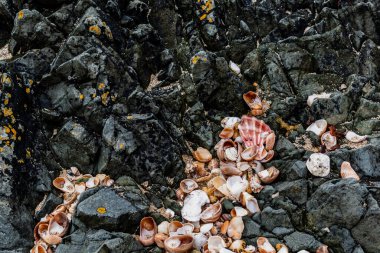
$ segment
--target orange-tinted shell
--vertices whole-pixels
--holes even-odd
[[[58,189],[66,193],[73,193],[75,191],[75,187],[74,186],[67,178],[63,177],[57,177],[57,178],[53,180],[53,185]]]
[[[273,166],[271,166],[271,167],[258,173],[258,175],[261,181],[262,182],[266,184],[272,183],[272,182],[276,180],[280,173],[280,171],[276,168]]]
[[[158,233],[154,236],[154,240],[156,244],[159,248],[163,248],[165,247],[164,242],[168,237],[169,236],[163,233]]]
[[[275,248],[271,245],[267,238],[263,237],[259,237],[257,240],[257,244],[259,252],[260,253],[276,253],[276,252]]]
[[[228,139],[233,137],[234,133],[235,132],[233,128],[229,127],[225,127],[221,132],[219,135],[220,138],[223,139]]]
[[[195,159],[200,162],[205,163],[211,161],[212,157],[211,153],[206,149],[201,147],[198,147],[196,151],[193,152],[194,159]]]
[[[215,202],[217,203],[213,204],[204,210],[201,214],[201,220],[205,223],[212,223],[218,220],[221,215],[222,211],[222,204],[221,206],[220,202]]]
[[[145,246],[149,246],[153,244],[154,244],[155,240],[154,239],[157,232],[157,226],[155,220],[151,217],[144,217],[140,222],[140,234],[139,241]]]
[[[342,178],[353,178],[359,181],[361,179],[355,171],[350,164],[351,163],[344,161],[341,165],[341,169],[340,174]]]
[[[185,253],[189,251],[193,248],[193,237],[190,235],[175,235],[177,236],[172,236],[168,238],[164,241],[164,245],[167,252],[172,253]]]
[[[69,225],[70,224],[66,214],[61,212],[56,214],[50,219],[48,230],[48,233],[51,235],[55,235],[61,237],[63,237],[66,233],[68,231]]]
[[[193,180],[191,179],[185,179],[180,182],[180,189],[185,193],[189,193],[194,190],[198,188],[198,184]]]
[[[257,118],[244,115],[242,118],[240,123],[238,127],[239,129],[240,135],[246,147],[257,146],[261,147],[260,146],[264,145],[265,142],[267,137],[272,131],[269,126],[265,124],[262,120],[258,120]]]

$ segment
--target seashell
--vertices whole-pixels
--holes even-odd
[[[213,222],[217,221],[221,215],[222,211],[222,205],[219,203],[221,202],[215,202],[217,203],[213,204],[207,208],[201,213],[200,217],[202,221],[206,223]]]
[[[277,253],[289,253],[289,250],[286,245],[279,243],[275,245],[277,246],[276,247]]]
[[[230,249],[222,248],[221,248],[219,252],[220,253],[232,253],[235,251],[228,250]]]
[[[322,93],[320,94],[314,94],[309,96],[307,100],[307,104],[310,108],[312,106],[313,102],[317,99],[326,99],[330,98],[331,94],[332,93]]]
[[[68,210],[67,206],[62,204],[58,205],[50,215],[54,216],[55,215],[59,213],[66,213]]]
[[[64,204],[68,205],[74,203],[72,202],[76,201],[79,193],[75,192],[71,193],[66,192],[66,194],[65,192],[63,196],[64,202]]]
[[[260,253],[276,253],[276,252],[275,248],[271,245],[267,238],[263,237],[259,237],[257,240],[257,245],[259,252]]]
[[[75,187],[74,186],[67,178],[63,177],[57,177],[57,178],[53,180],[53,185],[58,189],[66,193],[73,193],[75,191]]]
[[[86,185],[86,187],[89,188],[93,188],[99,185],[100,181],[99,178],[95,177],[91,177],[87,180]]]
[[[202,210],[202,206],[208,203],[210,203],[207,193],[201,190],[193,190],[184,200],[184,204],[182,209],[181,212],[182,217],[186,220],[190,222],[198,222],[200,219],[201,214]]]
[[[302,251],[298,251],[297,253],[309,253],[311,252],[304,250],[300,250]]]
[[[225,151],[230,148],[236,148],[236,145],[232,140],[228,139],[223,139],[222,141],[218,142],[218,143],[215,147],[216,151],[217,149],[217,154],[218,158],[222,161],[226,160]],[[232,156],[234,151],[231,150],[229,155]],[[236,152],[237,154],[237,149]]]
[[[258,120],[257,118],[244,115],[242,118],[240,123],[238,127],[239,131],[244,143],[246,148],[248,147],[255,146],[260,146],[265,143],[266,138],[272,131],[269,126],[265,124],[262,120]]]
[[[328,125],[326,120],[322,119],[320,119],[311,124],[306,130],[314,133],[319,136],[326,132],[327,126]]]
[[[193,224],[189,223],[184,223],[182,227],[178,228],[176,232],[178,234],[176,235],[181,235],[192,234],[192,233],[194,230],[195,226]]]
[[[237,162],[236,164],[238,169],[242,172],[244,172],[250,169],[251,167],[251,165],[247,162]]]
[[[176,195],[177,199],[181,200],[182,202],[183,198],[184,200],[185,194],[182,190],[181,188],[180,188],[176,190]]]
[[[114,180],[112,179],[108,176],[106,176],[102,183],[102,185],[109,187],[113,185],[114,184]]]
[[[238,158],[238,151],[236,147],[230,147],[225,150],[225,154],[224,155],[226,160],[231,161],[236,161]]]
[[[226,186],[232,197],[236,199],[239,199],[240,196],[242,192],[243,192],[247,189],[248,185],[248,181],[239,176],[232,176],[227,179],[227,181]]]
[[[250,163],[251,167],[255,170],[256,173],[260,173],[259,172],[264,170],[265,169],[261,162],[257,161],[252,161],[254,162]]]
[[[335,150],[337,147],[337,137],[332,135],[330,132],[325,132],[321,137],[321,144],[325,146],[327,150],[332,151],[330,150]]]
[[[164,213],[164,217],[170,218],[169,219],[174,217],[175,215],[174,211],[168,208],[167,208]]]
[[[221,122],[221,126],[224,128],[228,127],[229,128],[234,128],[235,124],[240,122],[240,118],[238,117],[225,117]]]
[[[252,115],[257,116],[261,115],[264,113],[262,100],[261,99],[258,95],[258,94],[252,91],[250,91],[242,95],[244,100],[251,110]]]
[[[252,245],[248,245],[244,250],[244,252],[249,253],[255,253],[256,251],[256,247],[255,247]]]
[[[242,217],[248,215],[248,211],[244,208],[236,206],[231,210],[231,213],[232,217],[237,217],[235,216]]]
[[[205,168],[205,163],[197,162],[197,161],[193,163],[194,169],[196,173],[197,176],[199,177],[203,177],[207,175],[208,175],[208,173]]]
[[[169,233],[169,227],[170,223],[168,221],[164,221],[162,222],[158,225],[157,230],[158,233],[162,233],[168,235]]]
[[[227,182],[223,176],[217,176],[213,178],[209,181],[209,185],[208,185],[210,188],[213,187],[217,189],[222,186],[226,184]]]
[[[45,247],[44,247],[39,243],[37,243],[30,251],[30,253],[47,253],[47,251]]]
[[[158,233],[154,235],[154,241],[156,245],[160,248],[164,248],[165,247],[164,242],[167,238],[168,238],[170,237],[166,234],[162,233]]]
[[[216,253],[220,252],[220,250],[227,247],[227,246],[222,237],[218,236],[210,236],[208,240],[208,250],[210,250],[212,252],[216,252]]]
[[[321,153],[313,153],[309,158],[306,163],[306,165],[310,173],[315,176],[322,177],[326,177],[330,172],[330,160],[329,156],[326,155]]]
[[[219,135],[220,138],[223,139],[228,139],[233,137],[235,130],[234,132],[234,128],[229,127],[225,127],[221,132]]]
[[[233,163],[225,163],[221,162],[220,167],[222,174],[226,176],[238,176],[242,175],[242,173],[235,165],[237,164]]]
[[[227,231],[228,236],[235,240],[237,240],[241,239],[244,228],[244,223],[242,219],[242,217],[240,217],[236,216],[238,217],[233,217],[231,220],[228,228]]]
[[[181,222],[177,221],[173,221],[169,223],[168,230],[169,235],[175,233],[176,233],[179,228],[183,227],[183,224]]]
[[[229,67],[235,74],[239,75],[241,71],[239,66],[235,63],[231,61],[229,61]]]
[[[362,136],[359,135],[352,131],[348,131],[345,135],[345,138],[351,142],[356,143],[364,141],[367,137],[366,135]]]
[[[201,225],[200,229],[200,233],[204,234],[208,234],[212,228],[213,227],[213,223],[207,223],[202,225]]]
[[[86,184],[85,182],[81,182],[77,184],[75,184],[75,192],[79,193],[79,194],[85,191],[86,189]]]
[[[328,248],[329,247],[325,245],[321,245],[321,247],[320,245],[316,251],[316,253],[329,253]]]
[[[248,210],[250,214],[253,214],[257,212],[261,212],[261,211],[256,198],[253,197],[253,196],[246,192],[243,192],[241,200],[241,204]]]
[[[200,250],[204,247],[203,246],[207,244],[208,238],[207,236],[201,233],[195,233],[197,234],[193,234],[193,238],[194,240],[193,245],[195,249]]]
[[[358,181],[361,179],[355,171],[350,164],[351,163],[344,161],[341,165],[341,169],[340,174],[342,178],[353,178]]]
[[[220,233],[224,235],[226,234],[229,226],[229,222],[230,224],[229,220],[226,220],[223,224],[220,229]]]
[[[272,131],[266,138],[265,143],[265,149],[269,151],[269,150],[273,150],[275,143],[276,136],[275,135]]]
[[[212,158],[212,156],[210,152],[206,149],[201,147],[198,147],[196,151],[193,152],[194,159],[195,159],[200,162],[205,163],[209,162]]]
[[[175,235],[177,236],[172,236],[168,238],[164,241],[164,246],[166,251],[170,253],[185,253],[192,249],[194,240],[192,236],[190,235]]]
[[[208,169],[211,170],[219,167],[219,163],[217,159],[212,159],[208,164]]]
[[[271,167],[262,171],[256,174],[259,176],[261,182],[267,184],[271,183],[276,180],[280,173],[280,171],[276,168],[273,166],[271,166]]]
[[[190,179],[185,179],[180,182],[180,189],[185,193],[189,193],[198,188],[198,185],[194,180]]]
[[[45,236],[48,232],[48,228],[49,220],[44,220],[46,221],[42,221],[38,222],[34,228],[34,237],[35,241],[38,241]]]
[[[212,235],[214,235],[218,234],[218,230],[216,226],[213,226],[210,231]]]
[[[48,228],[48,233],[51,235],[55,235],[61,237],[63,237],[66,233],[68,231],[69,225],[69,221],[66,215],[66,214],[61,212],[54,215],[50,220]]]
[[[155,235],[156,233],[157,235],[157,226],[155,220],[151,217],[144,217],[140,222],[140,232],[139,241],[145,246],[149,246],[153,244],[154,244],[155,240],[154,241]]]
[[[236,240],[229,246],[229,250],[230,249],[234,252],[238,253],[243,252],[246,246],[246,245],[245,241],[241,240]]]
[[[246,161],[251,161],[255,159],[255,157],[257,154],[259,150],[258,150],[257,146],[253,146],[246,148],[241,154],[241,158]]]

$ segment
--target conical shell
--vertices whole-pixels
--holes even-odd
[[[332,135],[330,132],[325,132],[321,137],[321,144],[325,146],[327,150],[332,151],[330,150],[334,150],[338,147],[337,144],[337,137]]]
[[[226,246],[227,246],[222,237],[218,236],[210,236],[208,240],[208,249],[212,252],[214,252],[219,253],[222,248],[226,248]]]
[[[221,215],[222,211],[222,206],[220,202],[215,202],[217,203],[213,204],[204,210],[201,214],[201,220],[206,223],[212,223],[218,220]]]
[[[253,196],[246,192],[245,191],[242,195],[241,203],[249,212],[249,213],[253,214],[257,212],[261,212],[261,211],[256,198],[253,197]]]
[[[326,132],[327,126],[328,125],[326,120],[322,119],[320,119],[311,124],[306,130],[314,133],[318,136],[320,136],[324,133]]]
[[[193,180],[191,179],[185,179],[180,182],[180,186],[181,190],[185,193],[189,193],[198,188],[198,184]]]
[[[244,223],[242,219],[242,217],[233,217],[230,222],[227,232],[228,236],[235,240],[237,240],[241,239],[244,228]]]
[[[272,182],[276,180],[280,173],[280,171],[276,168],[273,166],[271,166],[271,167],[262,171],[258,173],[257,173],[261,181],[262,182],[266,184],[272,183]]]
[[[75,191],[75,187],[74,186],[67,178],[63,177],[57,177],[57,178],[53,180],[53,185],[58,189],[64,192],[69,193],[73,193]]]
[[[144,217],[140,222],[140,234],[139,241],[145,246],[149,246],[153,244],[154,244],[155,240],[154,241],[155,235],[156,233],[157,235],[157,226],[155,220],[151,217]]]
[[[326,155],[321,153],[313,153],[309,158],[306,163],[306,165],[310,173],[315,176],[322,177],[326,177],[330,172],[330,160],[329,156]]]
[[[192,236],[190,235],[175,235],[177,236],[172,236],[168,238],[164,241],[165,250],[170,253],[185,253],[192,249],[194,240]]]
[[[359,135],[352,131],[348,131],[345,135],[345,138],[351,142],[356,143],[364,141],[367,137],[366,135],[362,136]]]
[[[257,146],[261,146],[265,142],[266,138],[272,131],[269,126],[265,124],[262,120],[259,120],[254,117],[250,117],[245,115],[242,118],[240,123],[238,127],[239,129],[240,135],[242,138],[245,145],[245,147]]]
[[[57,214],[53,216],[50,220],[48,229],[48,233],[52,235],[57,235],[55,236],[63,237],[66,233],[68,231],[69,225],[69,221],[65,213],[57,213]]]
[[[194,159],[195,159],[200,162],[205,163],[209,162],[212,158],[212,156],[210,152],[206,149],[201,147],[198,147],[196,151],[193,152]]]
[[[345,161],[341,165],[341,169],[340,174],[342,178],[353,178],[358,181],[361,179],[352,167],[350,163]]]
[[[276,253],[276,252],[275,248],[271,245],[267,238],[263,237],[259,237],[257,240],[257,245],[259,252],[260,253]]]

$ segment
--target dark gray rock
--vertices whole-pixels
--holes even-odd
[[[59,205],[63,203],[63,199],[58,197],[55,195],[51,193],[48,195],[47,195],[46,199],[43,204],[40,210],[36,211],[35,216],[37,220],[41,219],[43,217],[48,214],[49,214]]]
[[[324,236],[323,237],[323,243],[327,245],[335,251],[344,253],[348,252],[352,252],[356,245],[355,241],[354,240],[351,235],[350,231],[346,229],[337,227],[338,226],[333,226],[329,228],[329,232]]]
[[[323,184],[313,193],[306,206],[308,212],[307,215],[308,225],[314,229],[320,229],[334,225],[338,225],[350,229],[358,222],[365,213],[366,209],[364,205],[368,192],[365,186],[352,179],[335,179],[327,182]]]
[[[380,104],[377,102],[371,101],[367,99],[363,98],[361,98],[359,107],[356,112],[355,116],[359,119],[369,119],[373,117],[375,117],[380,114]]]
[[[105,188],[106,189],[101,189],[92,195],[89,193],[85,196],[81,197],[77,207],[76,217],[89,227],[94,228],[101,228],[113,231],[123,231],[134,232],[134,226],[137,226],[142,217],[144,216],[147,211],[148,207],[145,203],[134,203],[134,201],[130,199],[120,197],[114,190]],[[106,211],[103,215],[97,211],[99,207],[104,207]]]
[[[308,196],[308,183],[306,179],[299,179],[301,180],[282,182],[275,185],[276,190],[283,196],[288,198],[294,203],[298,205],[302,205],[306,203]]]
[[[312,235],[305,233],[297,231],[285,237],[284,238],[287,246],[294,252],[296,252],[302,250],[307,250],[314,251],[322,244],[314,238]]]
[[[289,181],[296,180],[302,178],[306,178],[308,169],[307,171],[306,163],[302,161],[292,161],[294,162],[285,163],[279,167],[279,168],[281,172],[281,177],[287,178],[285,179]]]
[[[369,145],[367,146],[359,149],[353,150],[350,152],[350,160],[351,164],[355,170],[359,172],[359,175],[362,175],[368,177],[376,177],[380,176],[380,171],[376,168],[378,168],[380,164],[379,151],[379,146],[375,146]]]
[[[261,236],[262,232],[260,228],[260,225],[254,221],[249,217],[245,216],[244,218],[243,216],[244,226],[243,237],[245,238],[249,238]]]
[[[262,221],[261,224],[266,230],[273,231],[275,228],[280,227],[288,229],[287,233],[293,232],[293,226],[290,219],[287,214],[285,210],[281,209],[272,209],[271,207],[267,207],[261,211],[261,217]],[[279,233],[281,231],[277,229]]]

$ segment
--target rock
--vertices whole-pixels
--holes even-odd
[[[246,217],[243,217],[244,226],[243,237],[246,238],[258,237],[259,236],[263,233],[262,232],[260,228],[260,225],[254,221],[249,217],[245,216]]]
[[[325,177],[329,175],[330,171],[330,160],[329,156],[326,155],[321,153],[312,153],[306,163],[307,168],[312,175],[320,177]]]
[[[262,222],[261,224],[266,230],[271,231],[278,227],[286,228],[287,230],[287,234],[293,232],[293,226],[290,219],[287,214],[285,210],[281,209],[277,209],[277,210],[271,208],[271,207],[267,207],[262,210],[261,214]],[[279,231],[281,230],[276,229]]]
[[[366,209],[363,205],[365,201],[368,191],[365,186],[352,179],[337,179],[335,180],[331,180],[321,185],[311,196],[306,205],[308,225],[312,228],[316,229],[320,229],[334,225],[336,225],[350,229],[358,223],[361,218],[365,213]]]
[[[287,246],[294,252],[296,252],[302,250],[309,250],[313,252],[322,244],[316,240],[312,235],[297,231],[295,231],[295,232],[289,235],[284,237]]]
[[[52,142],[52,148],[59,159],[65,167],[77,166],[83,173],[92,173],[95,161],[95,156],[98,150],[97,141],[95,137],[82,125],[72,120],[65,123],[58,133],[54,138]]]
[[[354,240],[351,236],[351,234],[349,230],[335,226],[333,226],[329,228],[329,232],[323,237],[323,243],[327,245],[335,251],[340,252],[352,252],[356,245]]]
[[[368,177],[376,177],[380,176],[380,172],[375,168],[378,168],[380,162],[378,157],[379,147],[377,146],[369,145],[362,148],[357,149],[350,152],[350,158],[351,164],[356,171],[358,171],[360,175],[362,175]]]
[[[373,117],[375,117],[380,114],[380,103],[368,100],[364,98],[361,98],[359,107],[356,112],[355,116],[359,119],[369,119]]]
[[[145,203],[135,203],[134,199],[124,198],[120,197],[116,192],[108,188],[103,188],[92,194],[86,192],[86,196],[82,196],[79,201],[77,208],[76,217],[89,227],[94,228],[101,228],[113,231],[122,231],[135,232],[133,227],[138,225],[141,219],[147,211],[148,207]],[[104,214],[99,213],[96,209],[103,207],[107,210]]]
[[[58,197],[55,195],[51,193],[46,197],[46,199],[44,203],[39,211],[36,211],[35,216],[37,220],[41,219],[42,218],[46,215],[51,213],[56,207],[57,206],[63,203],[63,199]]]
[[[285,164],[279,168],[282,173],[280,175],[285,178],[289,181],[296,180],[302,178],[306,178],[308,173],[307,171],[306,163],[302,161],[298,161],[296,160]]]
[[[275,185],[276,190],[282,195],[282,196],[287,197],[294,203],[298,205],[302,205],[306,203],[308,196],[308,184],[307,180],[303,179],[300,179],[300,180],[284,182],[279,183]]]

